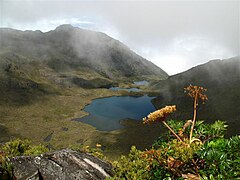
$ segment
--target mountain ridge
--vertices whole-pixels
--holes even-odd
[[[125,45],[119,41],[114,39],[103,33],[82,29],[68,25],[61,25],[55,29],[44,33],[40,31],[23,31],[8,29],[1,29],[2,39],[1,37],[2,45],[2,52],[12,50],[16,53],[32,58],[38,58],[53,64],[57,64],[54,60],[58,59],[58,62],[62,63],[66,66],[73,68],[73,66],[82,66],[87,67],[111,79],[114,79],[118,77],[128,77],[146,75],[151,75],[160,76],[160,78],[165,78],[169,75],[154,64],[138,55]]]
[[[153,102],[156,108],[160,108],[165,105],[176,104],[178,110],[173,117],[177,119],[186,118],[191,118],[192,115],[190,114],[192,106],[192,102],[184,93],[184,87],[185,87],[191,84],[193,85],[202,86],[208,89],[206,93],[209,99],[205,105],[199,105],[199,114],[198,118],[205,120],[208,122],[212,122],[215,120],[224,120],[228,122],[229,126],[229,133],[237,134],[240,130],[237,125],[240,120],[240,107],[238,106],[240,103],[240,56],[235,57],[223,60],[218,60],[210,61],[206,63],[192,68],[186,71],[169,77],[169,78],[150,85],[152,90],[156,91],[160,94]]]

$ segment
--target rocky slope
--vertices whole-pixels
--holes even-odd
[[[192,116],[190,112],[192,112],[192,103],[191,99],[184,94],[184,88],[190,84],[195,85],[202,86],[208,89],[207,94],[209,98],[205,105],[200,105],[198,112],[198,119],[202,119],[208,121],[206,122],[211,122],[215,120],[224,120],[228,122],[229,126],[229,134],[239,134],[240,130],[239,126],[240,118],[240,106],[239,108],[240,100],[240,57],[236,57],[230,59],[209,61],[208,63],[197,66],[189,70],[179,74],[172,76],[167,79],[151,85],[152,90],[159,92],[160,94],[157,98],[153,100],[154,105],[158,108],[162,107],[168,104],[176,104],[178,109],[176,114],[172,118],[185,119],[190,119]]]

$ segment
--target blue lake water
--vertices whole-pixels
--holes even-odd
[[[120,90],[124,90],[130,92],[138,92],[143,91],[141,89],[137,88],[124,88],[116,87],[112,87],[108,89],[111,89],[109,90],[119,91]]]
[[[140,86],[146,86],[150,83],[149,82],[144,80],[145,81],[135,81],[134,84]]]
[[[90,114],[82,118],[76,119],[75,120],[89,124],[96,127],[98,130],[105,131],[109,131],[119,129],[123,127],[124,126],[120,124],[120,120],[128,118],[139,120],[143,120],[141,119],[146,116],[151,112],[155,110],[155,108],[151,102],[151,100],[155,97],[150,97],[146,95],[138,97],[130,96],[116,96],[104,98],[97,99],[93,100],[91,104],[87,105],[83,110],[89,113]]]

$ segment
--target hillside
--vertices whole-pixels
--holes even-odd
[[[189,84],[201,86],[205,87],[208,90],[206,94],[208,95],[209,99],[206,104],[199,106],[199,114],[198,119],[206,120],[206,122],[212,122],[215,120],[225,120],[229,125],[229,134],[239,134],[240,130],[239,126],[240,116],[240,106],[239,108],[240,100],[240,58],[237,57],[229,59],[221,60],[213,60],[201,65],[194,67],[189,70],[179,74],[172,76],[167,79],[151,85],[151,89],[160,93],[160,94],[157,98],[153,100],[154,105],[158,108],[162,107],[168,104],[176,104],[178,109],[176,114],[173,118],[186,119],[184,118],[191,119],[192,115],[187,112],[190,112],[192,107],[192,103],[191,99],[184,94],[184,87],[188,86]]]
[[[40,31],[22,31],[6,28],[0,28],[0,80],[0,86],[1,92],[7,92],[0,99],[0,103],[13,102],[19,104],[23,104],[42,95],[57,93],[63,88],[75,87],[88,88],[108,88],[122,81],[143,80],[152,79],[165,79],[168,75],[161,69],[152,63],[133,52],[127,46],[103,33],[85,30],[68,25],[61,25],[54,30],[44,33]]]
[[[163,79],[167,77],[166,73],[150,62],[135,53],[120,42],[102,33],[75,28],[69,25],[63,25],[52,31],[44,33],[40,31],[21,31],[4,28],[0,28],[0,90],[1,94],[0,99],[0,143],[8,141],[13,137],[27,138],[36,143],[41,143],[51,148],[56,149],[65,148],[75,144],[93,146],[97,143],[107,144],[105,151],[113,157],[129,150],[129,146],[133,143],[139,143],[139,146],[144,147],[150,145],[157,135],[156,130],[151,132],[155,135],[138,138],[141,133],[149,130],[141,125],[131,126],[126,125],[127,130],[120,130],[117,132],[101,132],[92,126],[80,122],[72,121],[72,119],[84,117],[87,113],[82,109],[94,99],[103,97],[123,95],[121,92],[108,90],[107,88],[117,84],[124,85],[132,84],[134,80],[140,80]],[[132,137],[133,132],[137,138]],[[125,140],[130,137],[129,141]]]

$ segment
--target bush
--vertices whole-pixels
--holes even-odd
[[[113,162],[115,174],[114,179],[182,179],[187,177],[207,179],[236,179],[240,177],[240,136],[236,136],[229,139],[222,138],[222,134],[226,129],[225,122],[217,121],[212,124],[206,124],[202,121],[197,121],[196,125],[200,130],[195,130],[195,137],[202,137],[204,144],[199,141],[195,141],[188,146],[188,142],[185,138],[185,141],[181,142],[174,138],[168,133],[162,135],[153,145],[149,150],[141,151],[138,150],[133,146],[128,156],[123,156],[117,161]],[[179,124],[172,126],[174,129],[178,128]],[[220,124],[222,128],[218,128],[218,134],[215,127],[220,127]],[[189,131],[185,132],[189,134]]]
[[[126,156],[121,156],[121,158],[113,163],[114,167],[115,175],[112,179],[116,179],[117,180],[121,179],[142,180],[150,179],[149,173],[148,172],[149,170],[148,163],[147,159],[142,156],[146,155],[142,152],[143,151],[137,150],[135,146],[132,146],[132,147],[129,154]]]
[[[236,136],[229,139],[220,138],[211,140],[204,145],[198,153],[199,157],[205,160],[205,164],[204,168],[200,170],[199,174],[206,179],[207,178],[214,177],[218,179],[235,179],[240,178],[240,149],[239,151],[240,143],[240,136]]]
[[[48,150],[45,146],[41,145],[31,145],[31,142],[28,140],[15,139],[3,144],[0,148],[0,149],[6,156],[11,157],[25,155],[38,155],[48,151]]]
[[[149,114],[146,118],[142,118],[144,123],[161,122],[169,129],[169,132],[162,134],[158,140],[153,145],[151,149],[142,152],[133,147],[127,157],[123,156],[119,161],[114,163],[115,167],[114,169],[116,173],[115,178],[118,179],[194,179],[208,179],[212,180],[217,179],[236,179],[240,178],[240,136],[236,136],[230,139],[225,139],[224,136],[227,126],[224,121],[217,121],[212,124],[205,124],[204,121],[197,121],[196,118],[199,101],[205,102],[209,98],[204,94],[206,90],[202,87],[194,86],[191,85],[185,89],[188,94],[193,100],[193,107],[194,111],[193,115],[193,119],[185,122],[181,121],[173,121],[173,120],[166,122],[166,118],[172,113],[176,111],[176,106],[174,105],[165,107]]]

